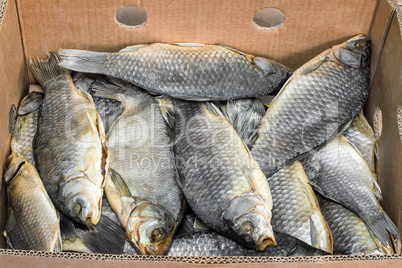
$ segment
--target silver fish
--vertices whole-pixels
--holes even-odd
[[[181,188],[189,205],[199,218],[215,231],[227,235],[243,245],[260,250],[271,244],[276,244],[272,231],[271,220],[272,199],[266,178],[252,157],[247,148],[236,132],[217,107],[210,103],[205,103],[174,100],[175,131],[175,138],[174,147]]]
[[[258,131],[258,137],[252,149],[252,154],[268,178],[280,168],[290,164],[301,158],[310,151],[320,146],[335,137],[342,128],[359,113],[369,94],[370,78],[370,71],[369,67],[371,50],[371,43],[368,37],[364,35],[359,35],[341,44],[334,46],[314,58],[295,71],[283,87],[270,106],[260,124]]]
[[[293,164],[282,168],[272,176],[268,178],[268,183],[270,187],[273,200],[272,221],[273,230],[290,235],[302,241],[311,246],[325,251],[329,253],[333,253],[333,243],[330,229],[324,217],[321,212],[319,205],[313,190],[310,185],[306,174],[300,162],[298,161]]]
[[[20,156],[24,158],[35,166],[34,151],[34,138],[36,134],[37,130],[38,118],[39,114],[39,110],[42,103],[43,94],[38,92],[31,92],[22,100],[18,109],[17,113],[17,117],[15,125],[15,129],[13,135],[11,139],[11,151]]]
[[[279,89],[289,76],[289,69],[278,63],[267,59],[246,54],[227,47],[216,45],[186,44],[171,44],[155,43],[148,45],[139,45],[128,47],[116,53],[105,53],[80,50],[66,49],[59,51],[63,58],[61,65],[68,69],[83,72],[104,74],[123,79],[149,91],[155,93],[188,100],[222,100],[262,96]]]
[[[45,189],[37,171],[33,165],[25,159],[12,153],[6,164],[7,168],[3,178],[7,188],[7,221],[4,233],[7,239],[8,244],[11,248],[25,250],[56,251],[61,251],[62,247],[59,223],[59,217]]]
[[[297,239],[288,235],[276,232],[274,233],[278,244],[276,246],[272,245],[267,246],[263,251],[259,251],[245,248],[228,238],[219,234],[209,231],[205,231],[189,234],[185,234],[175,237],[167,254],[169,256],[309,256],[328,255],[328,253],[312,247]]]
[[[334,254],[350,255],[371,254],[395,254],[392,248],[387,248],[383,247],[380,241],[371,235],[369,230],[364,222],[352,212],[342,205],[328,199],[318,196],[317,197],[322,212],[327,221],[332,233],[334,242]]]
[[[173,233],[182,215],[183,196],[176,181],[177,174],[174,165],[174,157],[168,127],[156,100],[144,91],[132,85],[123,85],[106,84],[92,88],[95,96],[114,99],[121,102],[125,108],[121,114],[111,126],[108,136],[108,142],[110,154],[110,178],[105,187],[107,196],[111,206],[118,216],[126,232],[129,239],[139,253],[143,254],[160,255],[165,254],[169,247]]]
[[[44,90],[44,96],[39,119],[37,137],[35,143],[35,151],[37,163],[37,167],[49,196],[54,203],[56,207],[72,218],[88,226],[95,225],[99,222],[103,189],[107,174],[108,166],[108,151],[102,122],[91,97],[88,93],[74,86],[69,72],[58,65],[60,59],[56,53],[49,53],[49,60],[40,60],[29,63],[34,76],[42,86]]]
[[[378,185],[367,163],[343,135],[341,135],[304,160],[303,165],[311,182],[319,193],[343,205],[354,213],[364,221],[368,228],[381,243],[387,247],[393,245],[393,240],[400,240],[400,234],[397,228],[379,204],[381,197],[381,193]]]
[[[375,136],[373,130],[367,121],[362,112],[361,111],[352,123],[350,127],[346,129],[343,134],[356,149],[363,157],[367,162],[372,172],[375,172],[375,158],[377,154],[377,145]]]

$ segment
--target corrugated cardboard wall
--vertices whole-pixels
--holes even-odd
[[[9,112],[12,103],[18,107],[19,102],[23,96],[27,93],[28,87],[26,73],[26,67],[21,39],[16,6],[13,0],[8,0],[7,7],[1,24],[0,33],[0,118],[0,174],[3,174],[3,169],[4,165],[3,161],[9,153],[10,141],[10,136],[8,132]],[[4,230],[5,218],[5,206],[0,205],[0,231]],[[3,182],[1,180],[0,187],[0,204],[5,204],[5,194]],[[5,248],[5,241],[1,234],[0,243],[0,247]]]
[[[378,142],[380,162],[377,165],[377,170],[379,183],[382,190],[384,199],[382,203],[383,208],[401,231],[402,225],[402,140],[399,133],[397,115],[398,109],[402,104],[402,43],[399,23],[396,14],[394,14],[389,29],[376,70],[373,80],[366,112],[366,116],[370,124],[374,125],[375,118],[374,114],[377,109],[381,109],[382,119],[382,130]]]
[[[228,1],[216,0],[199,0],[195,1],[183,0],[97,0],[96,4],[91,0],[18,0],[18,9],[20,14],[26,57],[44,57],[47,51],[62,48],[75,48],[102,51],[116,51],[126,46],[141,43],[164,42],[194,42],[226,45],[251,54],[270,57],[292,68],[296,68],[330,46],[357,34],[368,32],[376,4],[376,0],[338,0],[334,1],[322,0],[232,0]],[[115,13],[121,6],[139,5],[148,13],[148,22],[144,27],[137,29],[128,29],[120,27],[115,21]],[[265,31],[257,29],[253,24],[252,19],[256,11],[266,7],[277,7],[285,13],[286,21],[282,27],[274,31]]]

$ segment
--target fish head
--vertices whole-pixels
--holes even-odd
[[[368,68],[370,66],[371,48],[371,42],[368,36],[362,34],[356,36],[341,44],[337,45],[332,48],[333,54],[336,59],[343,64],[347,66],[356,67]]]
[[[160,206],[147,202],[142,202],[134,207],[128,220],[126,230],[129,241],[131,242],[139,253],[143,255],[164,255],[168,251],[171,241],[175,225],[175,222],[171,214]]]
[[[289,78],[292,72],[290,69],[283,65],[275,61],[260,57],[254,57],[253,56],[252,61],[254,65],[265,77],[269,78],[270,84],[276,89],[280,88],[285,81]]]
[[[101,214],[101,207],[102,203],[103,189],[92,182],[85,176],[77,177],[73,179],[68,180],[60,189],[59,196],[59,201],[63,204],[62,207],[63,212],[79,222],[82,223],[88,227],[95,225],[99,222]]]
[[[222,216],[223,221],[229,228],[240,243],[257,250],[264,250],[267,245],[277,245],[273,234],[272,227],[270,223],[271,219],[271,210],[261,197],[253,194],[247,194],[241,196],[235,197],[230,203],[223,213]]]
[[[39,109],[42,103],[43,93],[34,91],[32,92],[31,92],[21,101],[20,106],[18,110],[18,115],[25,115],[30,113]]]

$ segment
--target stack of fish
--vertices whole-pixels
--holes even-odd
[[[370,80],[370,39],[364,35],[359,35],[320,54],[294,72],[274,61],[246,54],[224,46],[193,44],[156,44],[132,46],[115,53],[105,53],[76,50],[61,50],[60,55],[51,51],[47,60],[30,61],[32,73],[42,86],[44,93],[32,92],[21,102],[12,138],[11,155],[7,162],[4,178],[8,195],[8,217],[5,235],[10,246],[19,249],[105,253],[183,256],[277,256],[347,254],[399,254],[400,233],[379,204],[382,196],[374,171],[376,145],[373,132],[361,112],[369,94]],[[280,90],[268,110],[258,98]]]

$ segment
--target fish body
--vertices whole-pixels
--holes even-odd
[[[289,69],[271,60],[246,54],[227,47],[215,45],[187,44],[171,44],[156,43],[148,45],[139,45],[126,48],[116,53],[104,53],[67,49],[59,51],[63,58],[62,66],[72,70],[84,72],[105,74],[128,81],[151,92],[182,99],[203,101],[208,100],[222,100],[262,96],[279,89],[288,77]]]
[[[102,122],[90,95],[84,91],[76,88],[73,83],[69,72],[58,65],[59,60],[57,53],[50,53],[49,59],[45,61],[31,62],[30,67],[35,77],[41,84],[44,90],[43,101],[40,112],[35,149],[38,170],[49,195],[56,207],[72,218],[88,226],[96,225],[100,219],[103,190],[108,168],[108,151]]]
[[[268,183],[270,187],[273,200],[272,221],[273,230],[290,235],[300,240],[313,247],[332,253],[333,249],[332,237],[330,229],[324,217],[321,212],[319,205],[313,190],[310,185],[306,174],[300,162],[298,161],[293,164],[282,168],[272,176],[268,178]]]
[[[325,51],[305,64],[293,73],[271,104],[259,126],[257,139],[252,149],[252,154],[267,177],[275,173],[279,168],[290,164],[301,158],[313,149],[317,148],[337,135],[338,131],[342,128],[359,113],[369,94],[370,76],[369,64],[371,51],[369,38],[364,35],[359,35],[343,43]]]
[[[139,253],[144,254],[164,254],[168,248],[174,231],[181,217],[183,201],[183,197],[176,180],[177,174],[174,167],[174,159],[170,133],[156,99],[134,85],[121,85],[105,84],[94,88],[95,96],[114,99],[119,101],[123,104],[124,108],[121,114],[111,126],[108,136],[108,141],[110,156],[111,177],[106,186],[106,193],[111,206],[118,216],[129,238]]]
[[[275,239],[272,232],[271,219],[272,199],[266,178],[250,154],[247,148],[236,132],[217,107],[210,103],[205,103],[174,100],[175,134],[174,150],[177,161],[177,169],[180,175],[180,185],[189,205],[196,215],[212,229],[227,236],[232,238],[242,245],[262,251],[268,244],[275,244]]]
[[[334,254],[349,255],[353,255],[368,254],[374,252],[377,254],[385,254],[384,250],[377,244],[381,244],[377,239],[373,238],[369,230],[364,222],[352,212],[342,205],[328,199],[318,196],[319,203],[323,214],[327,221],[332,233],[334,242]]]
[[[346,129],[343,134],[347,140],[351,143],[367,162],[372,172],[375,172],[375,158],[377,145],[375,136],[373,130],[367,121],[362,112],[361,111],[352,123],[350,127]]]
[[[278,243],[276,246],[272,245],[267,246],[263,251],[259,251],[245,248],[228,238],[217,233],[208,231],[185,234],[175,237],[167,254],[169,256],[309,256],[328,255],[328,253],[312,247],[299,240],[288,235],[275,232],[275,237]]]
[[[11,139],[11,151],[17,155],[21,156],[31,163],[35,166],[34,151],[34,138],[36,134],[37,130],[38,119],[40,107],[42,103],[43,94],[38,92],[31,92],[22,100],[19,108],[17,112],[17,117],[15,125],[15,129],[13,135]]]
[[[367,163],[343,135],[341,135],[304,160],[303,165],[310,180],[319,192],[326,197],[335,201],[343,205],[354,213],[363,220],[368,228],[381,243],[387,247],[392,245],[394,240],[400,240],[400,234],[397,228],[380,206],[381,194],[379,187]],[[392,235],[393,239],[389,236]]]
[[[8,160],[8,166],[4,176],[7,194],[7,221],[5,231],[5,236],[10,247],[14,249],[46,251],[56,252],[62,250],[59,222],[59,216],[47,193],[36,169],[29,161],[12,153]]]

